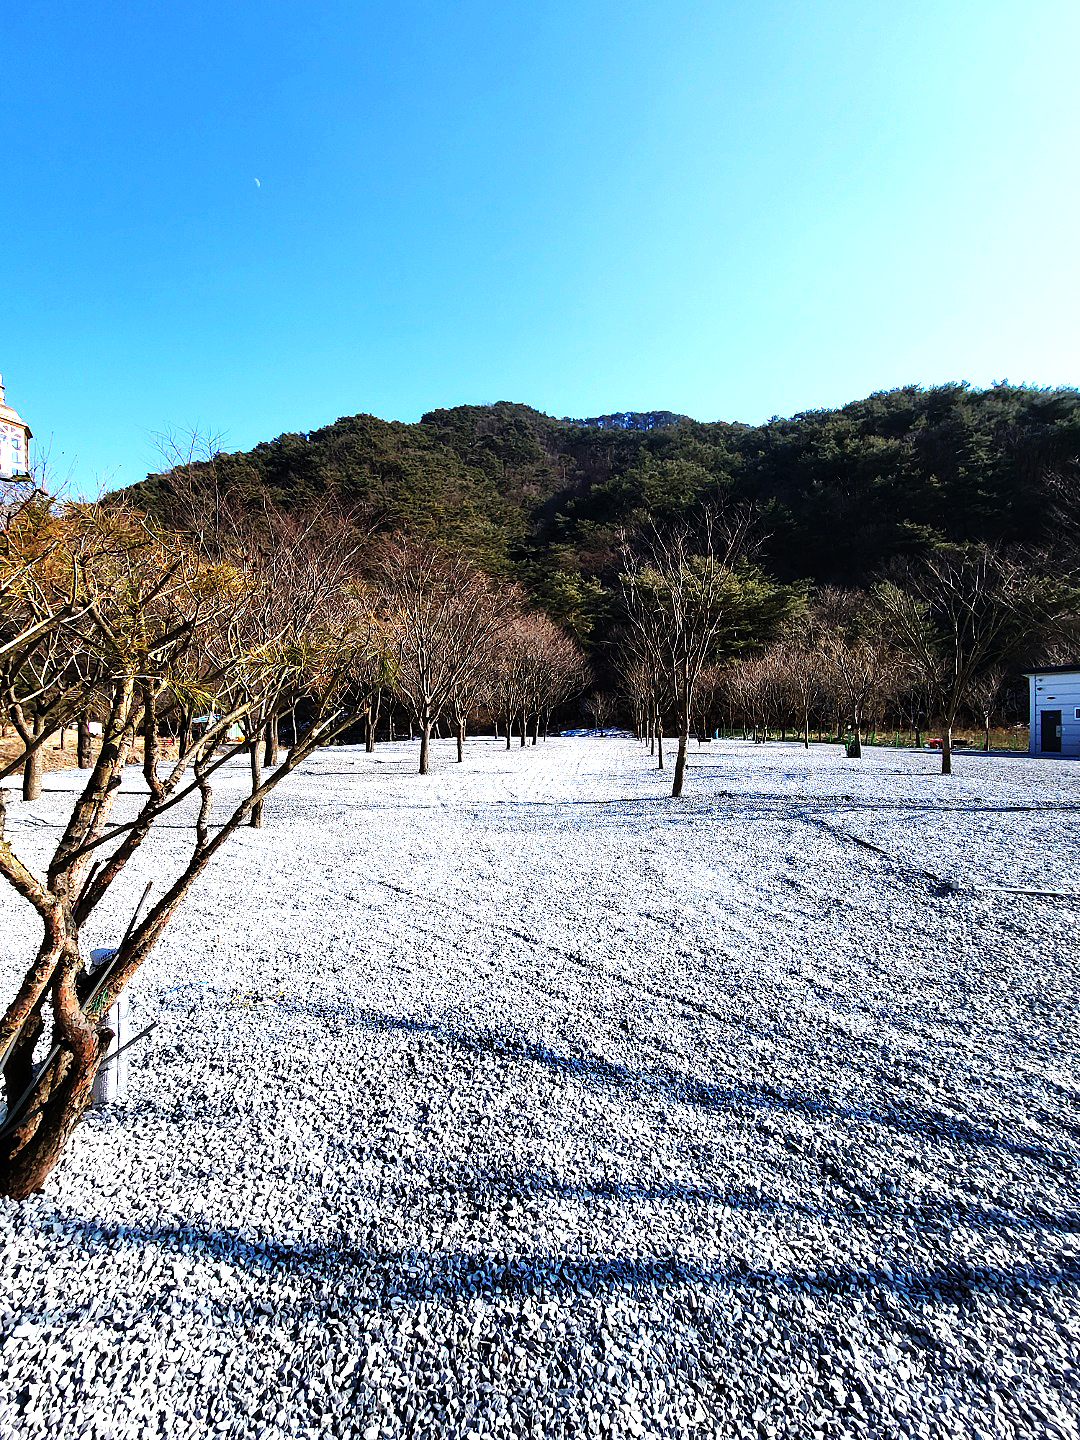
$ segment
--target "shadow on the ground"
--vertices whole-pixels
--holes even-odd
[[[711,1111],[740,1112],[761,1109],[860,1124],[870,1123],[915,1136],[918,1140],[984,1147],[1059,1169],[1073,1160],[1066,1150],[1056,1150],[996,1132],[964,1118],[924,1108],[901,1108],[869,1102],[863,1105],[843,1105],[830,1098],[764,1084],[741,1088],[729,1087],[659,1066],[649,1070],[636,1070],[595,1054],[565,1055],[538,1044],[492,1032],[467,1033],[451,1029],[440,1022],[393,1016],[363,1007],[347,1010],[290,997],[281,1002],[281,1008],[290,1013],[374,1031],[427,1034],[455,1048],[498,1055],[512,1062],[533,1064],[598,1085]]]
[[[941,1235],[958,1227],[988,1232],[1015,1231],[1032,1234],[1080,1235],[1080,1210],[1056,1214],[1032,1205],[1022,1214],[972,1204],[952,1197],[937,1197],[925,1203],[898,1196],[889,1196],[851,1176],[841,1176],[836,1198],[822,1204],[767,1194],[755,1189],[714,1188],[707,1185],[679,1183],[656,1184],[603,1178],[589,1181],[563,1179],[546,1172],[489,1173],[472,1173],[454,1177],[454,1184],[477,1202],[489,1200],[492,1193],[525,1201],[539,1195],[585,1202],[598,1198],[649,1204],[699,1204],[761,1214],[790,1214],[812,1219],[842,1219],[858,1224],[887,1221],[900,1233],[911,1230]]]
[[[902,1269],[888,1265],[838,1266],[787,1270],[752,1266],[737,1258],[729,1264],[705,1265],[675,1256],[527,1254],[505,1258],[480,1252],[395,1250],[340,1243],[298,1243],[253,1239],[243,1234],[181,1225],[113,1225],[82,1219],[65,1229],[92,1253],[118,1246],[186,1248],[190,1256],[236,1265],[255,1275],[309,1277],[325,1292],[346,1300],[347,1282],[374,1291],[373,1298],[396,1296],[413,1302],[521,1295],[569,1298],[620,1290],[648,1297],[676,1286],[715,1295],[736,1290],[773,1295],[814,1293],[826,1297],[891,1297],[905,1305],[932,1302],[962,1303],[980,1294],[1021,1302],[1038,1292],[1080,1285],[1080,1260],[1068,1259],[1057,1265],[1023,1265],[1008,1269],[951,1263],[936,1269]]]

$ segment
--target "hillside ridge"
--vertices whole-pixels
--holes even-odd
[[[1055,495],[1080,481],[1080,390],[1001,385],[983,389],[954,383],[877,392],[836,409],[812,410],[758,424],[697,420],[665,410],[558,419],[523,403],[507,401],[433,409],[411,424],[358,413],[302,434],[288,433],[217,460],[218,482],[236,491],[262,485],[286,508],[330,494],[364,510],[379,527],[429,533],[470,553],[491,572],[521,578],[551,615],[584,637],[604,615],[602,593],[617,576],[619,536],[643,520],[678,521],[703,504],[739,500],[754,505],[766,534],[762,561],[780,579],[863,585],[892,558],[943,541],[983,540],[1053,546]],[[127,492],[154,512],[168,519],[169,481],[157,474]]]

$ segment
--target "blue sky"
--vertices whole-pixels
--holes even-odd
[[[8,210],[0,256],[5,301],[0,360],[9,396],[49,452],[52,474],[85,492],[132,482],[157,464],[153,434],[173,428],[210,428],[234,449],[361,411],[408,421],[435,407],[515,399],[560,416],[663,407],[700,417],[759,421],[911,382],[1080,384],[1080,105],[1075,78],[1080,11],[1074,0],[818,0],[646,4],[628,0],[396,0],[395,4],[201,0],[178,6],[34,2],[4,17],[5,54],[20,81],[7,91],[2,134]]]

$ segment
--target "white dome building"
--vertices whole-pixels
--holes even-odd
[[[32,437],[32,432],[16,411],[5,403],[3,381],[0,375],[0,479],[8,479],[29,474],[29,442]]]

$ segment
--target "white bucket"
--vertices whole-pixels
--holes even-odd
[[[128,1053],[116,1054],[129,1040],[129,999],[125,990],[103,1018],[104,1023],[113,1033],[113,1038],[94,1082],[93,1099],[95,1106],[106,1106],[126,1098],[128,1089]],[[110,948],[98,948],[91,952],[92,971],[110,960],[116,952]]]

